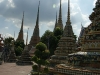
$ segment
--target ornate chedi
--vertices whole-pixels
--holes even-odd
[[[28,50],[31,50],[32,46],[35,47],[38,42],[39,44],[40,39],[39,34],[39,9],[40,3],[39,1],[38,10],[36,23],[36,27],[35,25],[34,31],[29,44],[28,47],[29,47]]]
[[[16,63],[18,65],[32,65],[33,64],[31,60],[31,56],[29,55],[28,44],[27,46],[28,36],[28,30],[27,32],[26,45],[23,51],[21,56]]]
[[[12,45],[10,53],[8,57],[8,62],[12,62],[10,63],[15,62],[16,62],[16,56],[14,48],[14,40],[12,40]]]
[[[55,28],[54,29],[57,27],[61,28],[63,30],[63,23],[62,23],[62,9],[61,9],[61,0],[60,0],[60,8],[59,8],[59,18],[58,18],[58,23],[57,23],[57,19],[56,20]],[[56,14],[56,16],[58,15]],[[57,17],[56,18],[57,18]]]
[[[67,64],[61,64],[56,66],[56,71],[60,73],[71,75],[100,75],[100,18],[99,20],[100,16],[100,9],[99,11],[100,7],[100,0],[97,0],[95,8],[92,10],[94,10],[92,14],[89,16],[91,17],[89,17],[92,23],[85,29],[85,33],[81,41],[82,41],[82,45],[81,49],[82,51],[75,53],[69,54],[67,58]]]
[[[69,55],[73,57],[75,57],[76,54],[76,56],[79,55],[77,56],[81,55],[81,58],[76,59],[79,60],[80,60],[82,61],[78,61],[78,63],[77,65],[84,66],[92,67],[97,68],[97,67],[100,68],[100,63],[99,65],[100,61],[100,22],[99,18],[100,14],[99,15],[100,9],[99,11],[100,7],[100,0],[97,0],[95,8],[92,10],[94,10],[90,16],[89,17],[92,23],[85,29],[85,33],[82,39],[81,40],[82,44],[81,49],[83,51]],[[77,61],[75,62],[74,63],[74,64],[77,63]],[[80,59],[84,59],[82,60]]]
[[[93,52],[100,52],[100,18],[99,20],[100,16],[100,13],[99,15],[100,11],[99,8],[100,10],[100,0],[99,0],[96,2],[96,6],[93,10],[95,11],[93,12],[92,13],[89,18],[90,18],[90,19],[92,23],[87,27],[87,31],[88,30],[86,35],[84,37],[82,41],[83,41],[82,50],[82,51]]]
[[[23,27],[24,17],[24,13],[23,11],[23,16],[22,20],[21,27],[18,37],[16,41],[23,41],[24,43],[23,34]]]
[[[54,51],[55,55],[51,56],[50,62],[53,64],[65,64],[66,62],[67,55],[71,53],[75,52],[76,47],[75,44],[75,40],[73,31],[70,20],[70,13],[69,2],[68,5],[68,15],[66,24],[64,30],[63,34],[60,40],[59,41],[58,46],[55,51],[55,53]]]

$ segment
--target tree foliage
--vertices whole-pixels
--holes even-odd
[[[14,45],[15,45],[16,48],[19,46],[24,49],[25,45],[23,41],[15,41]]]
[[[16,56],[20,56],[21,55],[23,50],[25,46],[24,42],[22,41],[14,41],[14,48]],[[7,50],[10,51],[12,46],[12,40],[14,40],[14,38],[10,37],[6,38],[5,37],[4,43]]]
[[[49,50],[47,50],[47,47],[44,43],[40,42],[36,45],[36,51],[34,52],[34,56],[32,58],[33,61],[38,64],[38,72],[40,72],[41,65],[43,65],[47,64],[46,60],[47,62],[46,58],[47,59],[49,55]]]
[[[41,38],[41,42],[45,43],[47,46],[47,48],[49,44],[49,46],[48,50],[50,51],[50,56],[53,55],[59,41],[62,35],[63,31],[64,30],[62,30],[58,27],[56,28],[55,28],[54,32],[49,31],[51,30],[46,30],[42,37]]]
[[[25,46],[25,45],[23,41],[15,41],[14,46],[15,44],[15,52],[16,56],[21,56],[23,50]]]
[[[15,39],[11,37],[8,37],[7,39],[6,37],[4,41],[5,45],[10,44],[13,42],[11,41]]]
[[[53,33],[54,33],[54,36],[58,36],[57,37],[62,35],[63,34],[63,30],[61,28],[57,27],[56,27]]]
[[[41,42],[36,45],[36,49],[40,51],[43,51],[47,49],[47,46],[43,43]]]
[[[49,72],[48,68],[44,68],[44,73],[48,73]]]
[[[14,38],[10,37],[6,38],[5,37],[4,43],[5,47],[9,50],[11,49],[12,44],[12,40],[14,40]]]
[[[38,71],[38,66],[37,65],[33,65],[32,68],[34,71]]]
[[[22,54],[23,48],[22,49],[19,45],[16,49],[15,47],[15,52],[16,56],[20,56]]]

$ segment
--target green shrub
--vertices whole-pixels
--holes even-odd
[[[44,68],[44,73],[48,73],[49,72],[48,68]]]
[[[33,65],[32,67],[33,71],[37,71],[36,72],[38,71],[38,66],[37,65]]]

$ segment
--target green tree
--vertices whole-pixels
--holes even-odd
[[[55,47],[56,47],[58,39],[57,41],[57,39],[54,35],[53,32],[49,31],[51,30],[46,30],[42,37],[41,38],[41,42],[45,43],[48,48],[48,49],[50,52],[50,56],[54,54]]]
[[[10,52],[12,45],[12,40],[14,40],[14,38],[10,37],[6,38],[5,37],[4,44],[4,45],[6,52],[7,55],[5,56],[8,56]]]
[[[22,49],[19,45],[16,49],[15,47],[15,52],[16,56],[20,56],[22,54],[23,48]]]
[[[4,44],[8,50],[10,50],[12,45],[12,40],[14,40],[14,38],[10,37],[6,38],[5,37]]]
[[[53,35],[57,37],[62,35],[63,34],[63,30],[61,28],[57,27],[56,27],[53,33],[55,34]]]
[[[15,41],[14,46],[15,44],[15,52],[16,56],[21,56],[23,50],[25,46],[25,45],[23,41]]]
[[[47,59],[49,54],[49,50],[47,50],[47,47],[44,43],[40,42],[36,45],[36,51],[34,52],[34,56],[32,58],[33,61],[38,64],[38,74],[39,74],[41,67],[41,65],[43,65],[47,64],[46,60],[47,62],[46,58]]]
[[[5,42],[4,40],[5,44],[10,44],[12,41],[13,40],[15,39],[11,37],[7,37],[9,38],[5,38]]]
[[[15,41],[14,45],[15,45],[16,48],[19,46],[24,49],[25,45],[23,41]]]
[[[45,43],[47,45],[48,49],[50,52],[50,56],[53,55],[59,41],[62,36],[63,32],[63,30],[61,30],[58,26],[54,31],[54,32],[49,31],[51,30],[46,30],[42,37],[41,38],[41,42]],[[48,48],[48,46],[49,46],[49,47]]]
[[[41,42],[45,43],[48,48],[48,41],[50,43],[49,39],[52,37],[53,34],[54,33],[49,30],[46,30],[44,34],[43,34],[41,38]],[[49,45],[49,47],[50,47],[50,46]]]

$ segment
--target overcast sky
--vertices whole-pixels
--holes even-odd
[[[25,12],[24,15],[24,39],[26,38],[26,34],[28,27],[29,29],[29,42],[32,35],[34,28],[34,27],[36,23],[36,17],[38,8],[39,0],[0,0],[0,34],[3,34],[4,37],[6,34],[6,37],[11,36],[13,37],[14,35],[14,30],[15,32],[15,38],[19,37],[18,36],[19,31],[21,26],[21,22],[23,14],[23,10]],[[92,10],[95,6],[95,4],[96,0],[70,0],[70,7],[71,11],[70,9],[71,15],[71,21],[73,28],[74,33],[75,33],[78,37],[80,32],[81,26],[81,22],[84,27],[88,26],[90,24],[89,15],[94,11]],[[56,17],[56,10],[58,14],[59,12],[58,13],[59,9],[59,4],[60,0],[40,0],[40,15],[39,24],[40,32],[40,36],[42,36],[45,31],[48,30],[49,30],[53,31],[55,23]],[[67,14],[68,0],[62,0],[62,17],[64,27],[67,20]]]

